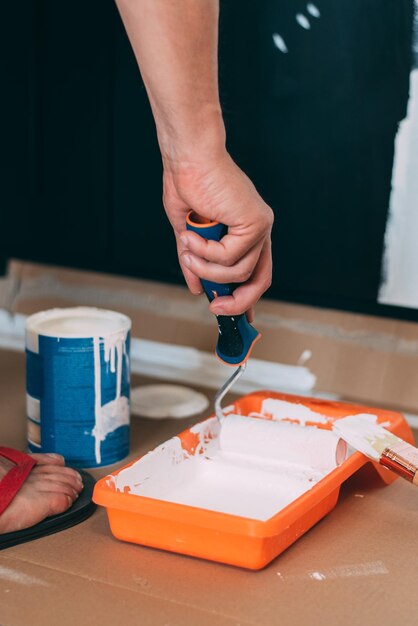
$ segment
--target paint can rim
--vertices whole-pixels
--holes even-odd
[[[132,323],[130,319],[127,315],[116,311],[94,307],[82,306],[77,307],[59,307],[38,312],[29,316],[26,321],[26,332],[35,334],[41,336],[74,339],[84,339],[96,336],[107,337],[123,332],[128,333],[131,329]],[[72,317],[75,319],[83,317],[94,319],[101,321],[110,321],[114,322],[114,328],[91,333],[91,329],[85,332],[78,330],[72,332],[68,331],[64,331],[48,330],[47,324],[62,319]]]

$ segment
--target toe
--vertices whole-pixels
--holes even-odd
[[[62,494],[71,498],[73,502],[79,495],[77,490],[71,485],[67,483],[56,480],[45,479],[40,482],[38,486],[39,491]]]
[[[38,465],[45,465],[64,466],[65,460],[63,456],[58,454],[52,453],[35,453],[30,455],[36,460]]]
[[[81,491],[83,487],[82,483],[79,480],[68,477],[57,472],[56,474],[51,474],[39,476],[38,480],[40,481],[39,484],[43,486],[40,488],[52,491],[57,491],[56,487],[59,487],[58,491],[63,491],[68,495],[77,497]]]
[[[73,503],[75,498],[68,495],[64,493],[59,491],[55,492],[48,492],[39,492],[47,499],[48,503],[48,516],[57,515],[64,512],[70,508]]]
[[[65,482],[67,482],[74,486],[74,488],[81,489],[83,485],[81,475],[75,470],[71,468],[66,467],[48,466],[40,466],[35,468],[34,473],[41,478],[47,478],[56,479]]]

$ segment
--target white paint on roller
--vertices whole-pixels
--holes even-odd
[[[231,414],[223,419],[220,435],[220,447],[224,452],[252,459],[265,459],[272,463],[280,465],[284,462],[288,463],[308,465],[317,468],[321,471],[330,471],[345,460],[347,452],[346,443],[331,431],[315,428],[303,428],[297,424],[275,421],[266,419],[245,417]]]
[[[262,403],[261,412],[265,415],[270,416],[274,420],[296,420],[300,425],[305,426],[307,422],[322,424],[326,424],[329,423],[329,419],[325,416],[317,412],[313,411],[304,405],[267,397]]]
[[[172,502],[254,519],[267,520],[311,488],[336,466],[335,458],[339,440],[332,433],[319,429],[230,415],[225,420],[221,428],[217,418],[211,418],[195,426],[191,430],[197,437],[197,446],[194,455],[188,454],[182,447],[180,439],[176,437],[163,444],[115,476],[108,477],[108,481],[119,491]],[[272,428],[277,429],[277,448],[273,445],[263,449],[271,440]],[[242,420],[247,420],[250,424],[257,422],[257,432]],[[311,458],[315,462],[320,459],[320,467],[310,462]],[[327,459],[328,468],[323,467],[323,459]],[[267,437],[263,433],[264,429],[268,430]]]

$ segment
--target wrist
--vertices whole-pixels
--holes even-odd
[[[226,135],[221,110],[217,107],[200,107],[199,111],[190,112],[185,118],[172,121],[168,125],[157,121],[157,131],[164,169],[174,173],[179,169],[198,167],[205,163],[218,160],[226,153]]]

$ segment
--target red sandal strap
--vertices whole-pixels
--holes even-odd
[[[5,447],[0,447],[0,455],[16,464],[10,469],[0,482],[0,515],[4,512],[20,489],[31,471],[36,464],[36,460],[32,457],[19,451]]]

